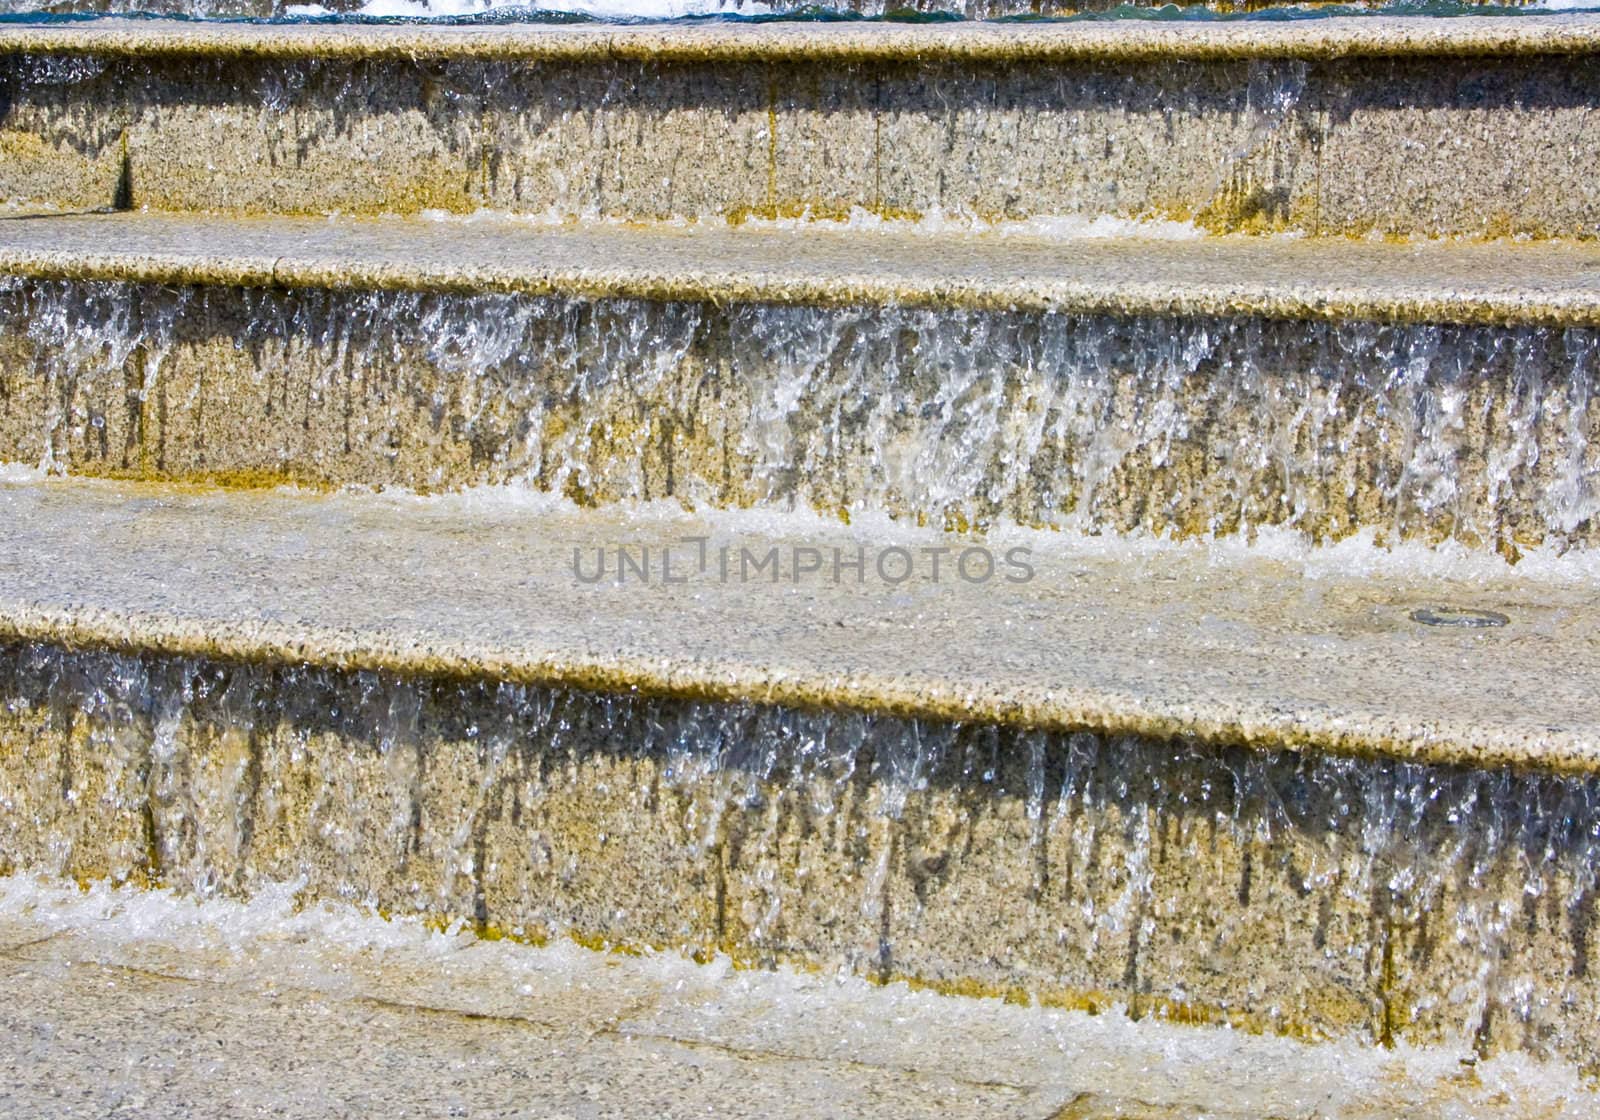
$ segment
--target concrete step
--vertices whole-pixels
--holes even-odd
[[[962,527],[1022,524],[1194,534],[1236,533],[1279,524],[1328,540],[1367,531],[1388,540],[1454,541],[1509,553],[1592,542],[1598,527],[1600,252],[1588,243],[1396,245],[1272,238],[1063,240],[807,229],[556,227],[498,221],[236,219],[124,214],[17,218],[0,225],[0,460],[86,474],[150,479],[391,486],[433,491],[508,482],[597,506],[667,497],[695,507],[811,508],[845,518],[880,513]]]
[[[0,275],[62,281],[106,281],[171,286],[423,291],[664,301],[843,306],[878,304],[924,308],[1120,316],[1253,317],[1262,319],[1539,327],[1600,327],[1600,242],[1425,242],[1406,244],[1328,239],[1104,236],[1090,232],[1074,237],[809,228],[740,228],[706,225],[551,224],[484,217],[466,220],[244,219],[150,213],[68,215],[41,212],[0,219]]]
[[[1289,230],[1319,234],[1596,236],[1600,195],[1583,154],[1596,148],[1600,16],[1548,16],[1457,19],[1398,17],[1211,23],[1128,21],[1048,25],[744,24],[483,27],[291,26],[104,21],[0,26],[0,200],[65,208],[124,207],[240,213],[475,211],[482,208],[566,217],[752,219],[868,215],[911,220],[959,216],[990,222],[1058,217],[1185,220],[1216,230]]]
[[[1076,545],[1053,534],[1015,533],[984,541],[885,526],[873,531],[768,515],[707,521],[686,514],[518,509],[531,499],[470,494],[438,499],[263,491],[193,493],[97,482],[6,485],[0,627],[11,641],[65,642],[191,656],[566,686],[715,700],[861,709],[917,718],[1157,736],[1465,765],[1517,765],[1582,774],[1600,765],[1600,715],[1590,701],[1600,678],[1591,658],[1599,614],[1580,564],[1573,582],[1524,578],[1492,557],[1476,561],[1492,577],[1409,577],[1404,556],[1388,560],[1405,578],[1307,574],[1292,557],[1277,561],[1238,546]],[[1515,618],[1516,626],[1426,625],[1410,615],[1457,605]],[[833,567],[852,560],[865,548],[866,571]],[[463,582],[436,587],[441,572],[455,572]],[[709,537],[704,571],[694,537]],[[951,547],[941,559],[921,549]]]
[[[7,13],[93,14],[128,13],[186,18],[302,18],[311,13],[447,20],[478,19],[517,20],[552,14],[586,15],[601,19],[660,20],[688,17],[763,17],[788,14],[805,20],[823,12],[835,15],[899,19],[910,13],[980,20],[1041,16],[1063,18],[1118,9],[1180,8],[1193,15],[1209,12],[1232,14],[1268,12],[1275,8],[1385,11],[1397,7],[1392,0],[1176,0],[1165,5],[1148,0],[927,0],[840,0],[820,6],[799,0],[629,0],[549,0],[545,3],[509,4],[502,0],[478,0],[472,3],[436,4],[418,0],[408,6],[375,4],[368,0],[331,0],[309,4],[288,0],[7,0]],[[1464,0],[1453,7],[1468,14],[1486,0]],[[1492,5],[1508,9],[1532,4],[1527,0]]]
[[[830,1118],[844,1116],[1107,1120],[1258,1120],[1266,1116],[1385,1120],[1393,1117],[1585,1120],[1598,1102],[1570,1068],[1500,1059],[1463,1065],[1449,1052],[1321,1046],[1073,1012],[938,995],[786,970],[764,973],[700,966],[670,956],[602,954],[561,942],[542,948],[489,942],[327,906],[294,907],[290,890],[269,890],[244,905],[215,898],[199,904],[165,894],[67,887],[0,878],[0,1022],[17,1043],[0,1055],[6,1106],[17,1115],[114,1115],[131,1101],[166,1116],[214,1115],[219,1068],[226,1071],[230,1107],[298,1120],[381,1113],[386,1116],[595,1117],[641,1120],[688,1116]]]
[[[307,896],[468,923],[485,934],[724,952],[749,965],[794,964],[1054,1004],[1363,1042],[1440,1044],[1482,1056],[1513,1049],[1593,1067],[1600,1049],[1592,922],[1600,803],[1596,789],[1593,579],[1576,559],[1536,573],[1482,558],[1416,559],[1346,547],[1294,556],[1218,546],[1154,546],[1034,534],[1005,541],[662,512],[607,515],[482,493],[447,499],[184,492],[80,482],[11,484],[0,499],[0,867],[244,895],[298,877]]]

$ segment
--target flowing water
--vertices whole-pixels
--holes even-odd
[[[246,477],[443,490],[484,484],[528,486],[592,505],[670,497],[694,507],[812,508],[848,518],[874,512],[963,528],[1009,523],[1078,529],[1221,535],[1283,525],[1324,540],[1374,528],[1382,539],[1452,540],[1495,549],[1588,544],[1597,503],[1597,334],[1591,330],[1285,322],[1245,318],[1153,318],[877,308],[827,308],[396,293],[238,291],[0,280],[0,321],[9,325],[0,391],[0,458],[59,470],[158,477]]]
[[[1318,1039],[1441,1044],[1470,1061],[1510,1049],[1600,1069],[1600,1005],[1592,979],[1600,780],[823,712],[14,645],[0,647],[0,869],[168,888],[215,902],[295,889],[298,905],[335,901],[505,938],[660,947],[769,967],[797,965],[1090,1011],[1218,1022]],[[741,305],[403,293],[244,291],[0,280],[0,458],[60,472],[452,490],[506,484],[598,505],[672,498],[690,506],[891,517],[964,529],[1008,527],[1242,537],[1279,526],[1318,542],[1362,534],[1502,551],[1584,549],[1594,537],[1597,332],[1590,330]],[[484,6],[373,5],[367,16],[472,16]],[[1261,141],[1293,105],[1294,88],[1266,85]],[[27,80],[73,82],[96,64],[46,61]],[[606,17],[722,11],[721,7],[586,7]],[[224,4],[185,13],[284,15]]]
[[[1203,1116],[1216,1120],[1337,1116],[1344,1120],[1584,1119],[1592,1102],[1574,1073],[1513,1054],[1464,1066],[1449,1052],[1291,1041],[984,1000],[958,1000],[838,975],[733,969],[726,957],[698,966],[671,954],[603,955],[560,941],[543,948],[487,942],[412,921],[385,921],[336,905],[296,906],[293,883],[268,889],[246,903],[96,885],[85,891],[20,876],[0,879],[0,972],[8,986],[0,1022],[15,1024],[4,1100],[20,1113],[60,1115],[63,1080],[72,1084],[72,1105],[104,1115],[135,1108],[171,1115],[204,1111],[224,1067],[231,1106],[290,1118],[379,1111],[386,1116],[682,1117],[725,1113],[731,1098],[763,1115],[1023,1117]],[[384,1077],[373,1079],[372,1036],[384,1038]]]
[[[1083,1008],[1223,1022],[1305,1036],[1444,1043],[1467,1055],[1511,1049],[1592,1064],[1598,1055],[1591,933],[1600,827],[1600,784],[1582,779],[908,721],[885,717],[610,696],[535,688],[9,646],[0,654],[1,866],[71,877],[167,885],[203,897],[248,896],[279,882],[300,881],[303,900],[337,900],[538,941],[565,932],[593,942],[723,953],[767,968],[785,962]]]

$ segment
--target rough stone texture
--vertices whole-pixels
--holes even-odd
[[[1301,746],[1346,755],[1588,773],[1597,768],[1595,603],[1583,568],[1547,577],[1520,576],[1491,557],[1456,573],[1409,570],[1370,555],[1350,573],[1201,546],[1127,549],[1038,534],[989,540],[994,576],[969,558],[966,579],[951,570],[978,541],[949,534],[791,525],[786,531],[666,513],[533,511],[480,495],[438,500],[266,492],[185,494],[157,488],[77,482],[0,486],[0,633],[10,638],[212,657],[759,702],[1251,745],[1270,750]],[[1413,612],[1449,608],[1499,612],[1502,626],[1424,625]],[[830,572],[834,550],[846,561],[860,548],[866,564],[861,580]],[[795,575],[794,548],[819,552],[817,571]],[[649,568],[618,577],[618,548]],[[771,552],[776,564],[761,573],[738,558]],[[707,567],[694,568],[697,536],[707,537]],[[927,549],[947,549],[937,582]],[[664,550],[671,546],[672,583],[663,583]],[[910,560],[884,561],[890,547],[906,549]],[[724,580],[717,556],[725,545],[731,561]],[[604,548],[606,573],[596,578],[596,550]]]
[[[979,20],[1021,16],[1069,17],[1078,13],[1106,11],[1120,6],[1117,0],[837,0],[821,6],[794,0],[762,0],[761,11],[809,13],[819,7],[836,12],[854,12],[870,17],[907,11],[960,15],[968,19]],[[282,18],[301,5],[293,0],[2,0],[0,12],[23,14],[107,13],[216,18]],[[1226,13],[1259,12],[1290,5],[1290,0],[1176,0],[1177,6]],[[735,0],[728,0],[720,7],[714,3],[685,6],[706,14],[747,14]],[[362,0],[331,0],[320,6],[334,13],[359,12],[364,5]],[[1337,0],[1339,7],[1380,10],[1391,5],[1385,0]],[[1336,0],[1295,0],[1292,7],[1305,8]],[[1152,0],[1134,0],[1131,7],[1160,7]],[[529,5],[550,8],[561,10],[557,5]],[[1469,8],[1474,0],[1467,0],[1462,7]]]
[[[483,933],[727,953],[752,966],[792,964],[1093,1010],[1126,1003],[1130,1014],[1355,1041],[1441,1044],[1481,1056],[1517,1050],[1593,1068],[1600,1056],[1591,938],[1597,808],[1594,781],[1210,748],[1190,742],[1022,733],[995,728],[545,691],[482,680],[461,682],[10,646],[0,653],[0,867],[242,896],[294,879],[303,898],[361,903],[387,913],[465,920]]]
[[[841,216],[856,208],[885,216],[971,215],[987,221],[1063,215],[1194,219],[1211,228],[1350,234],[1594,236],[1600,225],[1600,196],[1581,154],[1600,146],[1592,20],[1523,21],[1439,32],[1404,21],[1349,31],[1343,21],[1199,28],[1191,45],[1158,28],[1105,33],[1075,26],[1029,40],[1036,29],[777,31],[766,37],[747,28],[482,30],[422,40],[377,29],[274,29],[201,33],[153,28],[10,32],[0,101],[0,201],[80,209],[113,205],[239,213],[472,211],[483,208],[574,218],[595,215],[624,219]]]
[[[134,276],[150,285],[0,278],[0,459],[90,475],[148,479],[400,486],[427,491],[512,483],[596,506],[667,497],[698,508],[809,506],[833,516],[881,512],[955,526],[1032,525],[1205,534],[1287,524],[1323,540],[1371,529],[1387,539],[1452,540],[1507,552],[1592,541],[1600,507],[1600,335],[1538,323],[1589,322],[1596,309],[1593,250],[1519,245],[1413,249],[1261,243],[1072,245],[774,234],[524,233],[492,225],[372,224],[362,236],[252,224],[228,243],[228,223],[194,226],[195,249],[175,251],[183,223],[87,221],[57,240],[51,218],[13,223],[43,236],[0,235],[0,267],[60,276]],[[526,288],[553,296],[341,291],[342,283]],[[1506,326],[1322,321],[1352,309],[1403,319],[1434,312]],[[777,306],[759,299],[871,297],[884,305]],[[689,296],[695,303],[590,297],[614,292]],[[166,287],[196,278],[258,287]],[[121,253],[92,244],[130,228]],[[773,264],[799,238],[810,254]],[[1044,311],[986,311],[1030,299]]]
[[[543,1029],[519,1020],[364,997],[358,985],[337,993],[305,992],[255,980],[220,985],[203,976],[166,975],[146,967],[42,959],[35,949],[23,963],[0,958],[0,984],[7,996],[0,1020],[14,1041],[1,1059],[0,1115],[75,1118],[123,1117],[153,1112],[184,1120],[257,1113],[303,1120],[369,1115],[403,1118],[454,1116],[588,1120],[683,1120],[697,1116],[813,1120],[854,1114],[908,1120],[952,1115],[999,1120],[1054,1117],[1075,1095],[954,1079],[939,1073],[865,1067],[849,1059],[798,1060],[785,1053],[628,1034],[603,1024],[591,1034],[579,1034],[581,998],[549,992],[574,1021]],[[1085,1089],[1075,1116],[1109,1119],[1141,1106],[1139,1098]],[[1420,1102],[1448,1102],[1463,1094],[1422,1083],[1406,1095]],[[1380,1105],[1369,1094],[1352,1094],[1370,1117]]]
[[[981,999],[956,999],[829,974],[700,966],[671,954],[621,955],[586,951],[562,940],[539,948],[423,929],[313,902],[298,908],[286,890],[271,887],[245,902],[96,886],[89,890],[19,876],[0,879],[0,1023],[13,1041],[0,1056],[0,1114],[104,1117],[135,1109],[171,1116],[215,1116],[222,1105],[305,1119],[364,1113],[632,1120],[701,1116],[839,1117],[998,1116],[1044,1120],[1259,1120],[1263,1117],[1337,1116],[1342,1120],[1387,1120],[1399,1113],[1422,1120],[1585,1120],[1597,1102],[1571,1066],[1516,1057],[1473,1061],[1467,1076],[1456,1048],[1400,1050],[1274,1038]]]
[[[1206,551],[1047,553],[1060,568],[1035,585],[879,587],[578,586],[566,564],[573,544],[661,547],[707,526],[695,520],[488,512],[466,505],[41,485],[5,490],[0,588],[0,866],[239,895],[299,877],[306,895],[472,924],[480,933],[667,946],[1100,1009],[1372,1042],[1441,1042],[1482,1055],[1514,1050],[1600,1068],[1592,938],[1597,802],[1593,585],[1523,579],[1308,577],[1288,562],[1221,563]],[[1166,30],[1047,34],[914,31],[462,33],[407,58],[411,33],[116,28],[8,31],[0,189],[11,203],[192,209],[508,210],[620,218],[971,214],[991,221],[1061,214],[1191,218],[1214,227],[1330,232],[1595,234],[1592,21],[1421,30],[1414,24],[1202,32],[1183,48]],[[983,401],[1031,399],[980,361],[1048,333],[977,279],[957,330],[886,307],[842,318],[862,290],[894,294],[893,268],[817,308],[757,308],[766,349],[739,344],[740,313],[702,304],[447,303],[447,297],[263,290],[321,261],[235,261],[237,288],[175,291],[32,279],[8,283],[0,403],[11,449],[42,465],[151,476],[451,485],[522,478],[591,503],[668,496],[737,505],[795,496],[740,460],[756,408],[733,363],[793,353],[792,337],[838,336],[817,360],[829,389],[797,415],[854,443],[829,449],[812,504],[978,521],[906,487],[933,478],[998,518],[1053,504],[1049,451],[1018,478],[928,469],[979,462],[964,435],[930,465],[924,422],[1048,415]],[[1211,375],[1252,354],[1242,407],[1177,395],[1189,448],[1145,447],[1106,480],[1110,526],[1236,528],[1295,491],[1270,482],[1277,462],[1310,463],[1313,532],[1378,524],[1420,460],[1372,465],[1391,430],[1467,432],[1452,453],[1417,535],[1450,534],[1464,517],[1485,543],[1585,542],[1591,526],[1591,332],[1517,326],[1519,309],[1591,299],[1589,275],[1563,284],[1558,264],[1541,296],[1436,281],[1420,304],[1498,326],[1403,328],[1402,361],[1372,362],[1380,329],[1287,326],[1224,285],[1141,326],[1107,315],[1078,341],[1233,339]],[[13,261],[48,274],[172,280],[171,251]],[[587,324],[560,378],[495,363],[559,319]],[[1331,409],[1324,428],[1263,425],[1339,401],[1347,385],[1367,390],[1384,422]],[[1218,472],[1214,460],[1259,431],[1306,454]],[[1138,376],[1114,378],[1086,434],[1126,432]],[[526,293],[650,279],[568,268],[509,282]],[[1427,629],[1418,608],[1504,611],[1490,630]],[[895,422],[828,425],[827,402],[887,399]],[[1280,289],[1312,319],[1348,312],[1335,287]],[[1252,496],[1232,523],[1207,488],[1222,473]],[[806,277],[768,275],[765,299],[805,299]],[[364,266],[404,287],[428,277],[378,260]],[[1069,300],[1123,296],[1066,279]],[[828,546],[884,541],[825,529]]]
[[[1165,315],[1253,316],[1259,318],[1571,327],[1600,326],[1600,246],[1585,242],[1430,242],[1399,244],[1327,239],[1152,237],[1048,237],[1032,234],[846,230],[828,225],[781,228],[555,225],[492,217],[461,220],[238,218],[147,213],[76,215],[36,213],[0,221],[0,276],[179,285],[432,291],[834,306],[873,304],[951,309]]]
[[[0,28],[0,50],[68,54],[367,59],[623,59],[669,61],[784,61],[937,60],[1014,61],[1380,57],[1406,55],[1470,57],[1589,53],[1595,48],[1600,20],[1591,12],[1455,19],[1409,16],[1215,22],[1127,20],[1036,24],[794,22],[762,23],[707,21],[625,24],[610,23],[395,26],[348,24],[259,25],[181,21],[123,20],[12,22]]]

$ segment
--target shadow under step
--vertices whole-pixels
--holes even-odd
[[[1467,18],[1389,17],[1217,22],[1127,20],[1065,24],[702,23],[666,26],[257,26],[168,21],[98,21],[0,25],[0,202],[82,208],[115,205],[186,211],[349,213],[500,210],[572,218],[747,220],[870,215],[888,219],[1159,219],[1196,222],[1214,231],[1593,238],[1600,229],[1600,191],[1591,172],[1600,100],[1600,15]]]
[[[808,518],[693,517],[669,511],[577,511],[503,493],[428,499],[284,492],[210,493],[85,482],[29,482],[0,490],[0,866],[237,893],[302,875],[309,895],[470,922],[485,932],[535,938],[566,931],[612,943],[723,951],[753,965],[787,962],[1079,1007],[1325,1037],[1449,1044],[1467,1055],[1518,1049],[1594,1067],[1600,1047],[1592,922],[1599,830],[1593,585],[1579,572],[1423,567],[1403,556],[1252,551],[1023,535],[980,543],[908,530],[823,527]]]
[[[833,516],[884,513],[958,527],[1011,523],[1208,536],[1285,525],[1317,538],[1449,539],[1515,556],[1530,548],[1595,543],[1600,480],[1600,249],[1586,243],[1382,244],[1294,239],[1042,239],[805,229],[553,226],[507,221],[256,219],[130,214],[0,220],[0,459],[84,474],[150,479],[395,486],[427,491],[512,483],[597,505],[668,497],[696,507],[808,506]]]

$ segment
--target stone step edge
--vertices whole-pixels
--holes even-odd
[[[38,280],[259,288],[411,291],[833,306],[883,305],[999,311],[1168,316],[1246,316],[1290,320],[1346,320],[1566,327],[1600,327],[1600,243],[1394,243],[1234,236],[1187,240],[1095,239],[1052,241],[986,236],[764,229],[537,226],[516,222],[246,218],[129,213],[0,219],[0,275]]]
[[[1060,695],[1020,687],[986,695],[920,678],[786,674],[729,661],[719,664],[571,651],[549,656],[463,654],[424,643],[381,642],[368,635],[257,620],[197,623],[175,617],[91,608],[65,610],[0,604],[0,642],[37,644],[79,650],[176,657],[224,663],[295,667],[462,681],[485,680],[530,686],[724,704],[772,705],[810,711],[837,711],[965,724],[994,725],[1050,732],[1126,736],[1273,752],[1308,751],[1371,762],[1396,761],[1484,770],[1511,769],[1580,777],[1600,773],[1600,758],[1556,747],[1532,753],[1516,742],[1467,745],[1448,738],[1394,737],[1329,721],[1306,720],[1270,704],[1226,716],[1125,695],[1078,692]]]
[[[1591,53],[1600,48],[1600,17],[1589,13],[1489,17],[1342,16],[1293,21],[1160,22],[1139,20],[1011,24],[749,23],[449,26],[273,25],[113,19],[66,23],[12,23],[0,26],[0,53],[89,54],[104,56],[204,56],[222,59],[359,59],[601,62],[619,60],[689,63],[771,61],[1019,63],[1161,60],[1334,59],[1353,56],[1512,56]]]
[[[911,608],[880,596],[753,584],[580,588],[569,562],[579,547],[672,540],[717,522],[602,517],[579,511],[491,516],[363,494],[319,495],[288,491],[234,493],[178,486],[37,480],[0,486],[0,641],[210,660],[517,684],[1041,729],[1468,767],[1580,774],[1600,773],[1592,714],[1581,710],[1583,672],[1560,684],[1547,677],[1553,666],[1583,660],[1586,638],[1540,636],[1550,627],[1569,635],[1596,611],[1587,591],[1513,577],[1497,591],[1477,589],[1468,604],[1512,611],[1517,624],[1485,645],[1469,630],[1426,632],[1403,614],[1438,599],[1449,609],[1457,588],[1359,581],[1383,597],[1382,614],[1401,629],[1374,627],[1373,607],[1304,616],[1297,597],[1257,593],[1299,578],[1269,562],[1181,558],[1176,579],[1221,573],[1249,606],[1182,589],[1165,568],[1146,576],[1123,561],[1081,574],[1072,554],[1038,553],[1046,578],[1021,600],[987,588],[946,591]],[[1356,637],[1308,651],[1298,634],[1342,635],[1353,624]],[[1421,697],[1415,690],[1454,670],[1464,685]],[[460,588],[438,584],[439,565],[476,574]],[[1217,636],[1217,620],[1252,637],[1245,648]],[[1161,605],[1164,585],[1189,596],[1180,610]],[[1335,603],[1351,592],[1320,584],[1313,599]],[[801,537],[815,544],[861,544],[862,537]],[[1130,599],[1126,583],[1148,578],[1151,595]],[[1178,637],[1148,646],[1151,621]],[[756,548],[790,539],[764,528]],[[1507,658],[1530,667],[1506,675]],[[282,533],[298,542],[281,554]]]

